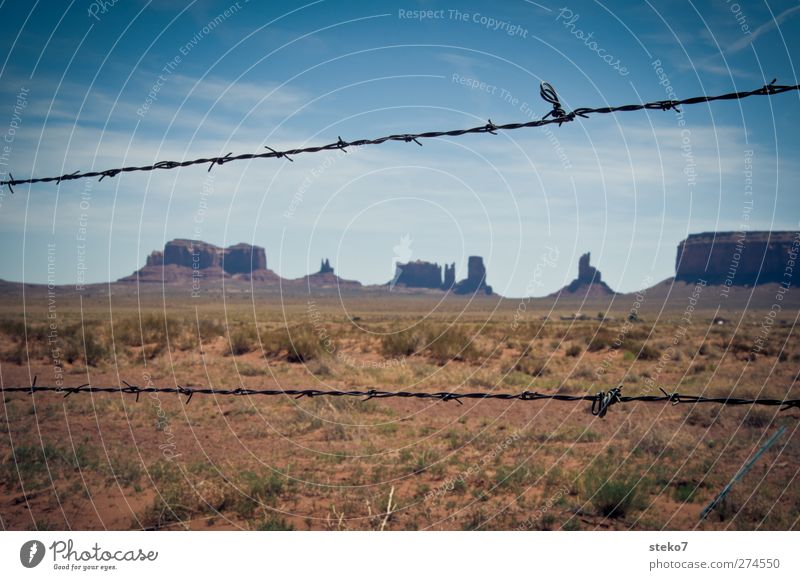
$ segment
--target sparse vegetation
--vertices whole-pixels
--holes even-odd
[[[640,476],[629,468],[614,465],[607,457],[595,461],[585,474],[583,481],[583,487],[585,495],[601,516],[612,518],[624,518],[640,506],[640,486],[644,485],[640,480]]]
[[[424,336],[417,327],[415,327],[384,335],[381,339],[381,351],[383,355],[391,357],[410,356],[416,354],[422,346],[424,342]]]
[[[427,350],[429,355],[440,363],[445,363],[452,360],[465,361],[474,361],[479,355],[478,350],[474,342],[474,338],[459,328],[454,326],[450,326],[444,329],[438,328],[430,328],[426,341],[428,345]]]
[[[5,509],[0,515],[8,529],[23,529],[35,525],[91,530],[105,525],[111,528],[215,528],[222,525],[256,530],[327,529],[376,529],[382,524],[391,485],[398,508],[387,521],[387,529],[511,529],[526,522],[534,529],[613,528],[655,529],[696,519],[696,513],[750,455],[762,437],[788,418],[775,408],[721,407],[717,405],[613,406],[606,420],[587,422],[588,404],[467,399],[464,404],[398,399],[203,397],[141,396],[60,396],[7,394],[0,429],[14,446],[0,451],[0,493],[30,504],[30,511]],[[586,394],[623,384],[625,394],[659,394],[658,388],[716,396],[798,397],[794,377],[800,340],[795,326],[776,323],[769,338],[774,352],[747,362],[741,344],[725,351],[735,337],[753,337],[760,321],[747,317],[736,332],[731,326],[712,327],[706,335],[704,314],[696,312],[695,325],[673,345],[679,323],[674,312],[632,325],[616,310],[599,317],[541,319],[530,310],[512,327],[513,311],[457,310],[414,297],[407,308],[389,312],[379,303],[347,303],[344,314],[338,298],[314,302],[320,316],[310,322],[306,300],[268,306],[246,294],[211,303],[154,303],[113,312],[113,333],[106,302],[85,301],[83,314],[59,302],[56,342],[51,344],[47,316],[8,314],[0,324],[0,359],[5,384],[25,384],[36,374],[40,385],[55,381],[52,345],[60,348],[60,379],[71,386],[87,381],[113,384],[120,378],[136,384],[179,385],[261,388],[444,390]],[[797,522],[797,491],[786,485],[798,460],[798,448],[789,441],[767,478],[744,478],[738,495],[700,526],[709,529],[790,529]],[[768,509],[780,500],[787,510]]]

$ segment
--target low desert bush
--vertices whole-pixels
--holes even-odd
[[[236,356],[245,354],[254,350],[258,345],[258,336],[254,326],[245,324],[237,327],[231,330],[229,336],[231,354]]]
[[[442,332],[437,329],[432,329],[429,333],[427,339],[427,351],[431,357],[442,363],[452,360],[466,361],[475,360],[479,354],[472,337],[459,328],[451,326]]]
[[[585,474],[583,480],[583,489],[586,496],[600,515],[612,518],[623,518],[641,506],[641,502],[639,486],[641,484],[639,475],[633,470],[615,469],[613,463],[607,459],[601,459],[595,461]]]
[[[268,329],[261,332],[261,340],[265,355],[275,358],[281,358],[292,363],[303,363],[323,357],[327,353],[332,354],[337,346],[329,334],[321,334],[308,326],[300,325],[288,328],[283,326],[275,329]]]
[[[517,360],[512,368],[512,370],[536,377],[544,376],[549,374],[549,369],[546,368],[546,362],[533,357],[528,354],[522,356]]]
[[[594,336],[590,336],[586,338],[587,347],[585,348],[589,352],[598,352],[610,348],[614,343],[614,338],[612,334],[606,331],[602,330],[597,332]]]
[[[304,363],[321,357],[326,351],[326,347],[323,342],[331,339],[323,338],[311,328],[303,326],[289,330],[291,331],[287,333],[288,338],[286,361],[293,363]]]
[[[381,351],[384,356],[397,357],[410,356],[415,354],[424,345],[424,337],[420,327],[413,327],[389,334],[383,335],[381,339]]]
[[[651,361],[656,360],[661,356],[659,350],[645,343],[637,342],[631,342],[625,349],[634,356],[636,360]]]

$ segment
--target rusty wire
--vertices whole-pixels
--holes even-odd
[[[65,397],[75,394],[104,393],[135,394],[137,402],[141,393],[174,394],[187,396],[187,405],[195,395],[232,396],[287,396],[297,398],[310,397],[355,397],[363,400],[393,398],[416,399],[429,399],[443,401],[455,401],[462,405],[462,399],[483,399],[528,401],[551,400],[566,402],[591,402],[591,414],[603,418],[612,405],[637,402],[652,403],[691,404],[712,403],[724,405],[756,405],[779,407],[781,411],[794,408],[800,409],[800,399],[775,399],[767,398],[753,399],[733,397],[710,397],[666,392],[661,388],[663,395],[622,396],[621,386],[612,388],[608,392],[601,391],[595,394],[577,395],[551,394],[526,391],[515,393],[473,392],[430,392],[367,390],[276,389],[256,389],[239,387],[234,389],[199,388],[191,386],[159,387],[153,385],[139,386],[124,381],[122,386],[98,386],[87,384],[71,386],[37,385],[35,378],[31,386],[0,387],[0,393],[23,393],[32,394],[42,392],[63,393]]]
[[[552,124],[561,124],[573,121],[578,117],[587,118],[591,115],[645,110],[680,111],[677,107],[720,100],[738,100],[753,96],[765,96],[800,90],[800,85],[776,85],[777,79],[753,91],[734,92],[715,96],[700,96],[679,100],[664,100],[645,103],[610,107],[589,108],[583,107],[567,112],[563,109],[555,90],[548,82],[541,83],[540,96],[552,106],[552,110],[540,119],[522,123],[494,124],[490,118],[486,124],[470,128],[445,131],[431,131],[419,133],[395,134],[373,139],[346,141],[339,137],[337,141],[326,145],[305,147],[279,151],[265,145],[267,152],[235,155],[231,152],[223,156],[201,158],[183,161],[160,161],[150,165],[124,167],[99,171],[75,172],[59,176],[22,179],[15,179],[9,171],[9,179],[0,181],[0,187],[7,185],[12,193],[15,185],[66,181],[97,177],[101,181],[107,177],[112,178],[122,173],[171,169],[196,165],[208,165],[208,172],[215,166],[235,161],[268,158],[284,158],[292,162],[292,156],[304,153],[315,153],[323,151],[338,150],[369,145],[377,145],[390,141],[413,142],[421,146],[420,140],[443,137],[454,137],[470,134],[495,134],[499,131],[536,127]]]

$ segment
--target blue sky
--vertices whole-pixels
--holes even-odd
[[[800,10],[795,2],[551,2],[246,2],[118,2],[4,3],[0,6],[0,128],[6,148],[2,168],[17,178],[259,150],[409,132],[529,120],[549,111],[537,92],[542,79],[554,85],[566,109],[627,103],[753,89],[777,77],[781,84],[798,83],[794,59],[800,55]],[[100,282],[130,274],[143,263],[147,254],[172,238],[197,238],[223,246],[245,241],[266,247],[268,266],[289,279],[317,269],[321,258],[328,257],[341,276],[371,284],[388,281],[401,236],[410,236],[412,259],[457,263],[457,277],[464,277],[468,255],[484,255],[490,284],[504,296],[543,295],[557,289],[576,276],[578,256],[587,250],[611,287],[626,292],[673,274],[677,243],[691,233],[712,230],[798,229],[798,167],[800,94],[684,107],[683,116],[657,111],[598,116],[559,127],[425,141],[423,147],[395,142],[356,151],[228,164],[207,172],[205,167],[120,175],[113,179],[22,186],[0,193],[1,279],[46,282],[50,246],[57,283]]]

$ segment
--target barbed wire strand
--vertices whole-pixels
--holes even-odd
[[[76,386],[36,385],[35,378],[31,386],[0,386],[0,393],[22,393],[31,394],[43,392],[63,393],[65,397],[75,394],[104,393],[135,394],[137,402],[142,393],[174,394],[187,396],[187,405],[195,395],[232,396],[288,396],[296,398],[312,397],[356,397],[364,400],[392,398],[415,399],[430,399],[442,401],[455,401],[461,404],[463,399],[484,399],[529,401],[552,400],[567,402],[591,402],[591,414],[603,418],[612,405],[638,402],[647,403],[696,404],[711,403],[736,406],[747,405],[759,405],[773,407],[780,407],[780,411],[800,407],[800,399],[781,399],[763,398],[755,399],[732,397],[710,397],[666,392],[661,388],[663,395],[648,395],[626,396],[621,394],[622,386],[612,388],[606,392],[602,391],[595,394],[579,395],[551,394],[526,391],[514,393],[451,392],[447,391],[431,392],[369,390],[273,389],[257,389],[240,387],[232,389],[199,388],[190,386],[158,387],[153,385],[139,386],[123,381],[123,386],[98,386],[87,384]]]
[[[265,146],[267,152],[235,155],[231,152],[223,156],[201,158],[183,161],[162,161],[149,165],[124,167],[99,171],[75,172],[59,176],[22,179],[16,179],[8,172],[9,179],[0,181],[0,187],[6,184],[13,195],[15,185],[56,182],[98,177],[100,181],[107,177],[112,178],[122,173],[173,169],[197,165],[208,165],[208,172],[214,167],[235,161],[268,158],[284,158],[291,162],[293,156],[305,153],[314,153],[333,150],[342,150],[346,152],[348,147],[359,147],[369,145],[378,145],[389,141],[412,142],[422,147],[420,140],[443,137],[456,137],[469,134],[495,134],[499,131],[512,130],[572,122],[578,117],[587,118],[591,115],[644,110],[680,111],[679,106],[704,103],[721,100],[738,100],[753,96],[768,96],[793,91],[800,90],[800,85],[777,85],[774,78],[772,82],[752,91],[742,91],[713,96],[704,95],[680,100],[662,100],[639,104],[593,108],[582,107],[566,112],[563,108],[555,90],[549,83],[543,82],[540,87],[540,96],[552,106],[552,110],[540,119],[525,122],[496,125],[489,119],[486,124],[470,128],[445,131],[430,131],[418,133],[395,134],[373,139],[346,141],[339,136],[336,142],[325,145],[290,149],[281,151]]]

